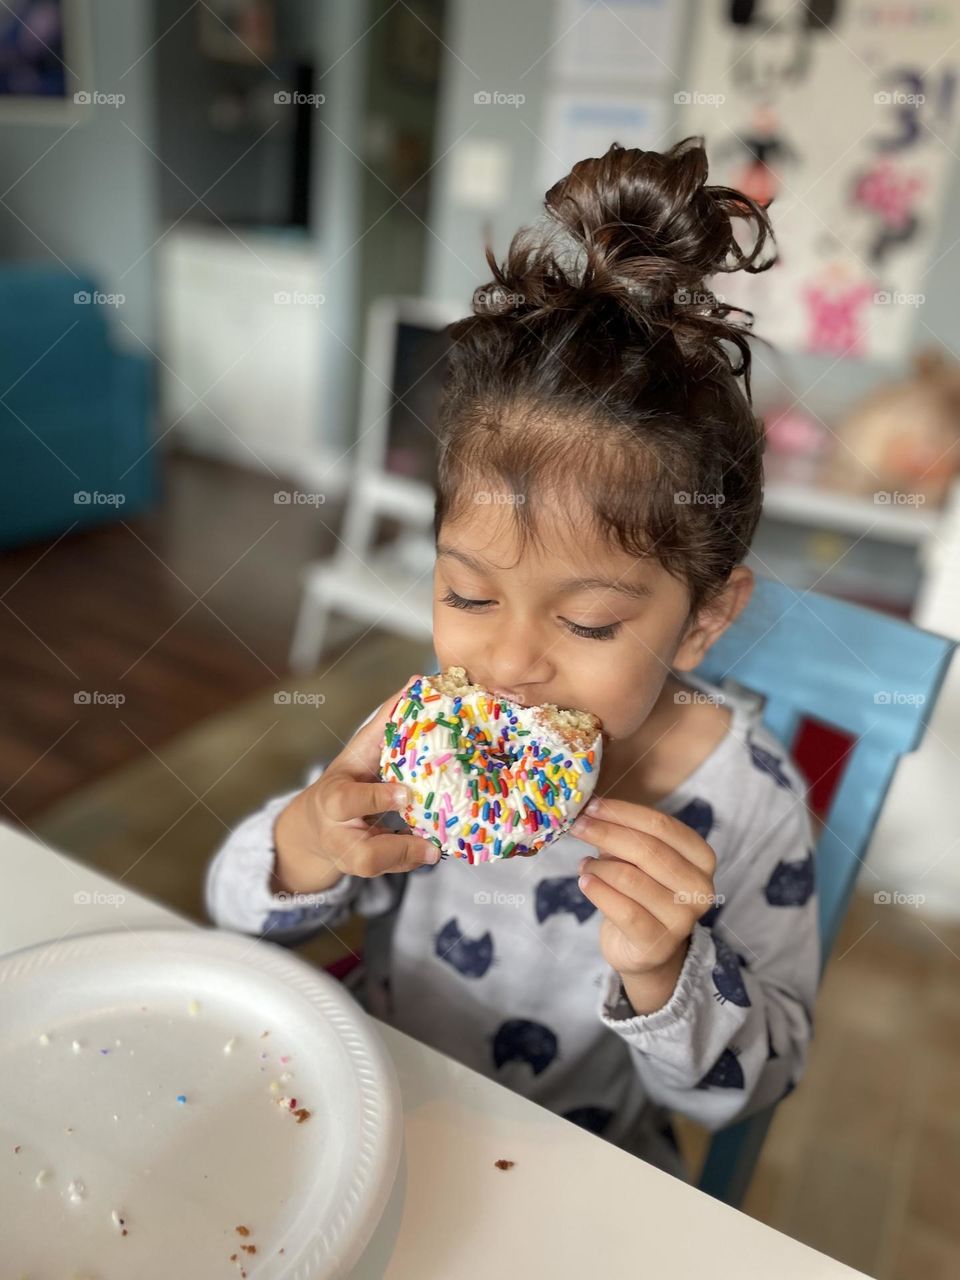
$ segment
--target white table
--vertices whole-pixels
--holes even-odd
[[[352,1275],[354,1280],[486,1280],[495,1275],[581,1279],[585,1276],[728,1280],[839,1280],[863,1275],[732,1209],[377,1020],[376,1025],[395,1064],[403,1099],[405,1142],[396,1183],[379,1226]],[[45,941],[108,929],[193,928],[195,924],[0,822],[0,954]],[[516,1161],[508,1172],[493,1167],[499,1157]],[[92,901],[76,904],[76,893],[89,894]]]

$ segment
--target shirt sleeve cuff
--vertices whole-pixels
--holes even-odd
[[[603,1023],[629,1042],[638,1044],[651,1034],[673,1029],[693,1016],[704,973],[711,971],[715,961],[713,941],[709,929],[697,922],[694,927],[687,953],[674,990],[666,1005],[650,1014],[638,1015],[633,1013],[628,1001],[622,996],[620,974],[615,970],[609,969],[602,993],[599,1013]]]
[[[271,799],[259,810],[245,819],[226,840],[208,866],[206,878],[205,897],[208,914],[218,926],[249,932],[261,931],[265,919],[277,911],[289,915],[292,923],[296,918],[317,916],[349,900],[354,887],[352,876],[345,874],[321,894],[277,896],[272,892],[271,881],[275,858],[274,825],[276,818],[293,796],[294,792]]]

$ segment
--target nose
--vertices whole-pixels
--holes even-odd
[[[491,648],[486,665],[489,677],[488,686],[506,694],[517,701],[530,704],[543,700],[538,691],[544,689],[552,677],[553,669],[543,641],[534,634],[525,634],[515,629],[507,630]]]

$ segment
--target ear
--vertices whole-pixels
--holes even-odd
[[[688,625],[671,665],[675,670],[689,671],[698,666],[711,646],[736,619],[747,605],[752,595],[754,584],[754,573],[744,565],[738,565],[731,573],[722,593],[701,609],[696,617]]]

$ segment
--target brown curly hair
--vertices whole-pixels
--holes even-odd
[[[512,239],[505,262],[499,266],[488,243],[484,254],[495,279],[474,292],[472,314],[448,327],[449,353],[440,405],[434,529],[454,518],[493,476],[523,500],[512,505],[522,538],[537,537],[531,499],[568,494],[574,482],[604,534],[632,556],[654,557],[689,588],[691,616],[718,593],[748,550],[762,507],[764,431],[753,410],[750,383],[752,313],[726,303],[705,286],[704,278],[720,272],[767,270],[776,260],[775,239],[766,211],[746,195],[728,187],[706,185],[708,165],[702,138],[688,137],[664,153],[625,148],[615,142],[602,157],[582,160],[546,193],[544,204],[552,226],[519,229]],[[734,235],[734,219],[744,219],[754,232],[752,249],[744,252]],[[768,241],[773,255],[761,260]]]

